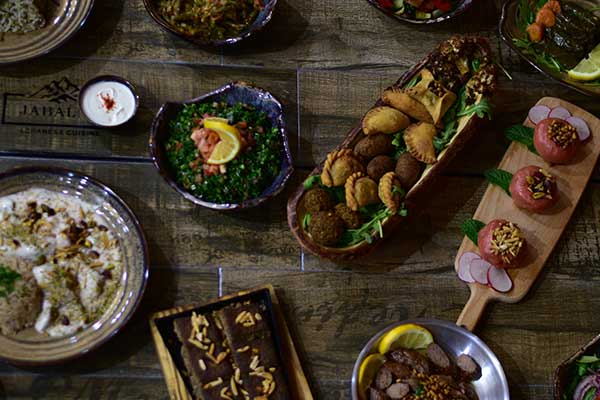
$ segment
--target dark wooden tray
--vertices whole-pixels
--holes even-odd
[[[150,322],[151,330],[171,400],[193,400],[190,383],[186,376],[182,373],[185,369],[180,353],[181,345],[173,329],[173,319],[189,315],[194,311],[199,312],[213,311],[234,303],[248,300],[261,301],[266,305],[278,355],[284,368],[284,372],[292,398],[299,400],[312,400],[313,397],[281,310],[280,305],[273,286],[266,285],[219,298],[199,306],[195,305],[178,307],[156,313],[151,316]]]
[[[292,232],[300,244],[307,250],[316,255],[337,261],[348,261],[369,254],[382,241],[378,233],[374,233],[372,243],[364,241],[352,246],[339,248],[319,246],[312,241],[302,228],[298,208],[299,202],[306,189],[301,183],[289,199],[287,205],[288,223]],[[437,176],[442,172],[456,155],[475,134],[479,129],[483,121],[474,114],[462,130],[455,135],[449,146],[440,153],[436,163],[426,169],[419,180],[406,195],[405,204],[409,212],[419,209],[426,200],[426,196],[433,187]],[[403,87],[422,70],[431,57],[438,52],[437,48],[421,61],[406,72],[402,76],[392,87]],[[341,144],[332,151],[347,148],[352,148],[363,135],[361,122],[347,133],[347,135]],[[398,215],[394,215],[383,222],[383,238],[389,237],[404,219]],[[486,39],[482,38],[475,38],[483,53],[493,60],[491,49]],[[323,160],[308,176],[318,175],[321,173],[325,160]],[[373,107],[379,106],[384,104],[380,97]]]

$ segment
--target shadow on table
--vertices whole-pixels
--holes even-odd
[[[239,43],[232,46],[223,48],[223,56],[238,56],[277,52],[285,49],[291,46],[302,37],[308,23],[294,7],[292,6],[293,2],[289,0],[279,0],[274,12],[271,21],[266,25],[264,29],[256,33],[252,36]]]

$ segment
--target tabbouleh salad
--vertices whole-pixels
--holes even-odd
[[[169,126],[169,136],[166,143],[166,153],[176,181],[192,194],[206,201],[217,203],[235,203],[258,197],[273,181],[280,172],[281,166],[282,141],[277,127],[273,126],[265,113],[260,112],[250,105],[239,103],[231,106],[224,103],[212,103],[186,104]],[[206,120],[219,119],[239,138],[239,153],[231,160],[224,164],[216,165],[207,163],[216,145],[223,140],[223,136],[217,137],[215,132],[205,127]]]

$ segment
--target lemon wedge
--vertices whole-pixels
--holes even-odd
[[[594,80],[600,78],[600,44],[591,51],[587,58],[585,58],[578,63],[574,68],[568,71],[568,76],[573,79],[583,81],[589,81]]]
[[[415,350],[424,349],[434,341],[432,335],[428,330],[421,326],[413,324],[406,324],[395,328],[386,334],[381,340],[378,347],[379,352],[383,354],[398,348],[413,349]]]
[[[365,358],[359,368],[358,377],[358,392],[362,399],[367,399],[366,393],[371,383],[375,377],[379,369],[386,361],[386,357],[381,354],[371,354]]]
[[[241,149],[241,141],[239,131],[233,126],[229,125],[225,119],[219,118],[206,118],[204,121],[204,127],[214,131],[219,135],[220,140],[213,150],[207,163],[219,165],[228,163],[237,156]]]

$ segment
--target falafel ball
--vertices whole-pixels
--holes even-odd
[[[373,180],[378,181],[386,172],[394,171],[396,164],[396,160],[390,156],[384,155],[378,155],[369,162],[367,166],[367,173]]]
[[[389,154],[394,151],[394,146],[392,143],[392,139],[391,135],[381,134],[374,135],[370,135],[366,136],[357,143],[354,148],[354,152],[365,159],[369,160],[378,155]]]
[[[334,207],[334,203],[327,191],[321,188],[313,188],[305,193],[302,199],[302,204],[307,212],[312,214],[321,211],[325,211],[330,210]]]
[[[343,221],[347,229],[356,229],[360,227],[363,223],[361,215],[357,212],[351,210],[347,205],[343,203],[339,203],[334,207],[335,212]]]
[[[315,243],[325,246],[331,246],[336,244],[341,239],[345,229],[343,220],[338,215],[332,211],[321,211],[311,215],[310,222],[309,221],[308,231]]]
[[[423,169],[423,164],[409,153],[405,152],[400,155],[396,164],[395,172],[399,180],[402,187],[408,190],[413,187],[420,177]]]

